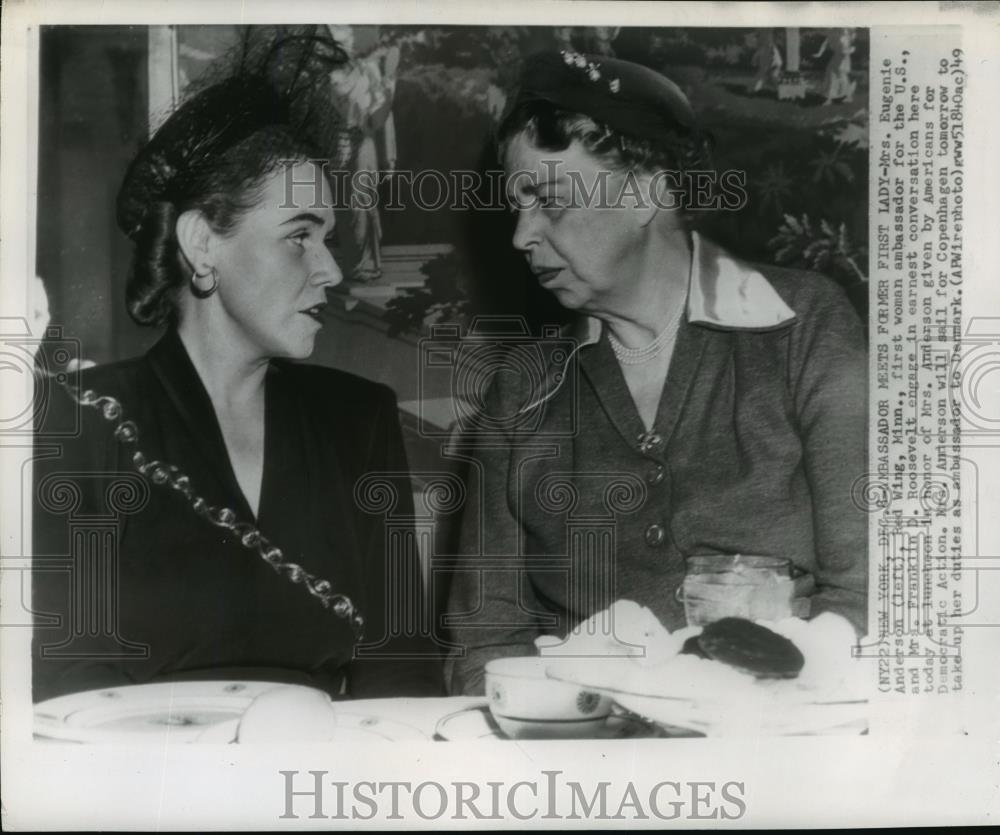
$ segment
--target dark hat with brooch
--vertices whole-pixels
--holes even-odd
[[[691,104],[676,83],[647,67],[618,59],[563,50],[533,54],[526,59],[517,91],[509,110],[534,102],[546,102],[561,109],[583,114],[621,133],[655,142],[702,136]]]

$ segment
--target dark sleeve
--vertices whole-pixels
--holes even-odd
[[[374,516],[367,528],[365,563],[366,609],[365,643],[357,648],[349,670],[349,693],[354,698],[405,696],[438,696],[444,693],[440,652],[432,637],[430,607],[425,595],[418,548],[413,530],[413,496],[405,450],[399,423],[395,395],[383,387],[373,423],[372,445],[367,476],[383,475],[398,497],[398,504],[383,516]]]
[[[458,566],[452,579],[447,605],[447,615],[453,647],[446,661],[445,677],[450,694],[482,695],[484,691],[484,666],[495,657],[535,655],[534,639],[540,634],[537,618],[530,613],[539,609],[527,575],[520,545],[522,538],[521,527],[507,500],[509,474],[517,467],[518,446],[514,436],[480,435],[473,428],[456,447],[470,460],[467,482],[467,491],[460,529]],[[494,387],[487,397],[486,411],[500,415],[511,413],[504,403],[512,396]]]
[[[108,604],[103,596],[95,601],[90,590],[97,589],[107,566],[108,538],[118,531],[108,531],[102,520],[107,518],[106,496],[117,469],[112,427],[93,410],[80,408],[50,377],[36,379],[34,455],[33,459],[31,609],[33,614],[32,669],[33,698],[36,702],[73,692],[132,683],[122,657],[140,650],[123,644],[115,633],[115,622],[104,609]]]
[[[793,336],[791,347],[792,388],[803,447],[805,471],[811,489],[817,569],[817,590],[812,601],[812,615],[828,610],[846,616],[862,634],[867,630],[868,517],[853,499],[855,482],[868,473],[867,441],[868,417],[867,351],[860,320],[838,287],[825,283]]]

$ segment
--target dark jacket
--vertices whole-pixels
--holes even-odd
[[[354,660],[355,640],[347,622],[328,610],[301,585],[292,584],[229,533],[198,516],[180,492],[140,477],[132,465],[130,449],[113,439],[114,425],[90,408],[73,409],[58,387],[48,385],[49,404],[36,437],[33,605],[36,616],[33,669],[35,700],[86,689],[169,679],[264,679],[304,683],[354,697],[435,694],[441,689],[440,670],[432,647],[419,639],[404,639],[389,631],[389,609],[398,605],[413,613],[421,609],[418,555],[404,544],[387,571],[385,514],[354,494],[360,478],[372,473],[388,473],[404,516],[412,501],[394,394],[386,387],[332,369],[273,361],[266,377],[264,469],[257,526],[292,561],[352,598],[366,619],[365,641],[376,644],[388,637],[378,659]],[[232,508],[240,520],[253,522],[253,515],[235,479],[210,399],[176,332],[170,331],[145,357],[87,370],[80,387],[117,398],[139,429],[139,448],[147,457],[178,467],[211,506]],[[390,601],[390,587],[407,598]]]
[[[595,319],[578,322],[575,351],[539,344],[547,370],[532,384],[530,375],[499,375],[487,403],[492,428],[469,433],[463,454],[473,461],[461,543],[462,565],[454,577],[448,609],[456,649],[446,667],[452,692],[482,692],[482,666],[493,656],[534,654],[533,639],[543,633],[563,635],[577,623],[621,598],[645,604],[671,631],[685,624],[683,606],[675,598],[687,555],[733,553],[783,556],[816,579],[811,611],[838,611],[863,630],[866,619],[867,519],[852,498],[852,487],[867,471],[867,357],[861,323],[840,289],[825,277],[778,268],[748,266],[696,236],[688,303],[651,437],[646,434],[608,340]]]

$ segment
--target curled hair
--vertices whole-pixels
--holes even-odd
[[[178,214],[175,205],[169,201],[156,201],[151,206],[136,234],[132,265],[126,287],[126,307],[132,319],[140,325],[154,325],[172,318],[175,307],[171,291],[178,282],[173,267],[177,266],[177,244],[175,231]]]
[[[187,98],[168,118],[130,164],[117,197],[116,216],[119,227],[136,244],[126,291],[127,310],[138,324],[154,325],[177,320],[179,295],[193,272],[178,246],[176,220],[187,211],[198,210],[217,234],[230,235],[245,213],[258,203],[264,183],[282,165],[316,159],[322,167],[326,161],[316,146],[328,147],[341,127],[328,102],[318,109],[323,98],[320,80],[348,57],[333,40],[313,34],[292,34],[257,41],[249,28],[240,44],[199,84],[192,85]]]
[[[280,126],[273,126],[256,132],[225,151],[220,157],[177,174],[166,199],[150,200],[141,222],[133,233],[134,249],[132,264],[126,287],[126,307],[136,324],[152,326],[176,322],[180,295],[191,276],[192,269],[183,256],[176,235],[176,223],[180,215],[189,210],[200,211],[215,233],[223,236],[232,234],[244,214],[257,204],[263,183],[281,166],[318,158],[317,153],[305,139]]]
[[[584,114],[566,110],[544,100],[531,100],[516,105],[504,119],[498,130],[498,141],[501,157],[505,156],[511,142],[518,136],[523,136],[536,148],[546,151],[564,151],[577,140],[588,153],[612,166],[652,174],[661,170],[684,172],[711,168],[711,142],[707,134],[698,132],[687,134],[676,132],[655,140],[634,137],[618,131]]]

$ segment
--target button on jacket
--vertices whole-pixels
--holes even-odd
[[[867,355],[861,322],[840,288],[828,279],[811,273],[742,263],[695,234],[686,317],[680,329],[653,429],[645,431],[601,323],[586,316],[575,323],[576,350],[554,352],[540,383],[498,374],[485,410],[495,416],[512,416],[501,431],[468,432],[460,452],[473,461],[461,539],[462,565],[453,578],[448,610],[455,650],[447,665],[452,692],[482,692],[483,665],[494,656],[535,654],[533,639],[541,634],[565,635],[575,624],[621,598],[647,605],[671,631],[685,625],[683,606],[674,595],[683,578],[684,558],[695,554],[732,553],[784,556],[816,579],[811,613],[829,610],[845,615],[861,631],[866,619],[867,519],[852,499],[852,486],[867,473]]]

